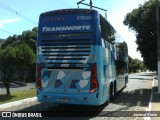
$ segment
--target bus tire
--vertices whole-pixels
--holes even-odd
[[[107,106],[110,102],[110,87],[108,90],[107,97],[108,95]]]
[[[127,86],[127,78],[125,76],[125,84],[124,88],[128,87]]]
[[[108,90],[108,94],[107,92],[108,99],[106,103],[107,103],[107,105],[112,101],[114,97],[113,90],[113,84],[111,82],[109,89]]]
[[[125,76],[125,89],[127,86],[128,80],[128,76],[129,75]]]
[[[109,96],[111,102],[114,98],[114,90],[113,92],[114,88],[113,90],[113,84],[110,85],[110,89]]]
[[[114,98],[117,94],[117,91],[116,80],[114,83]]]

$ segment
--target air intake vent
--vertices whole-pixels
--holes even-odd
[[[39,43],[41,47],[40,52],[41,54],[47,62],[48,63],[51,65],[52,64],[57,68],[62,68],[66,67],[66,64],[68,64],[67,66],[74,66],[70,64],[84,64],[88,59],[91,54],[91,46],[93,41],[92,34],[90,33],[81,33],[79,34],[70,34],[58,35],[54,35],[42,37],[43,38]]]

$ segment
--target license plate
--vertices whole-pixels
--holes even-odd
[[[59,98],[59,102],[66,102],[66,103],[70,102],[70,99],[66,98]]]

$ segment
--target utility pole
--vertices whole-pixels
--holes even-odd
[[[90,0],[90,3],[88,4],[82,2],[86,0],[82,0],[78,2],[77,3],[79,9],[79,4],[84,4],[82,5],[90,6],[90,9],[95,8],[101,10],[106,11],[108,11],[99,7],[93,6],[93,4],[92,0]]]
[[[86,0],[82,0],[78,2],[77,3],[79,9],[79,4],[80,4],[84,1]]]
[[[160,8],[159,2],[160,1],[156,0],[156,21],[157,35],[157,55],[158,59],[156,60],[158,60],[157,65],[158,63],[158,92],[160,95],[160,15],[159,17],[160,10],[159,12]]]
[[[90,0],[90,9],[92,9],[92,4],[93,4],[92,0]]]

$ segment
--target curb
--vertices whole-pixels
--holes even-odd
[[[152,106],[152,111],[160,111],[160,94],[158,92],[158,79],[154,79],[155,84],[153,89],[153,93]]]
[[[13,102],[7,103],[0,105],[0,111],[2,111],[4,109],[12,107],[16,107],[16,106],[28,103],[32,102],[37,101],[37,97],[31,97],[33,98],[28,98],[17,101]]]

